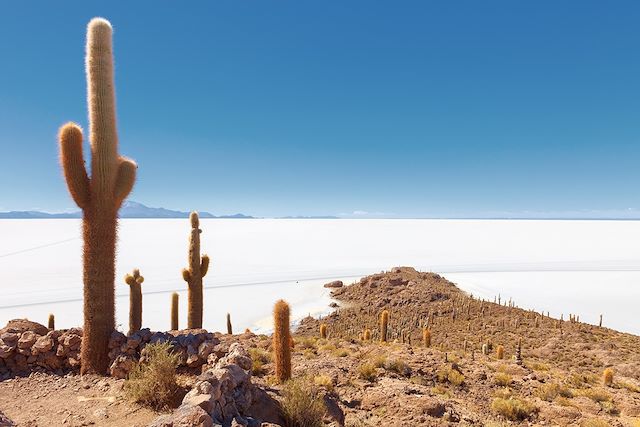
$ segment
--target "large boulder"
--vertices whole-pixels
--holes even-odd
[[[31,331],[40,336],[45,335],[49,332],[48,328],[43,325],[36,322],[29,321],[28,319],[14,319],[9,321],[5,327],[0,329],[0,335],[6,332],[20,333],[21,334],[27,331]]]

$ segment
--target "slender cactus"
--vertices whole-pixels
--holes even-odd
[[[206,255],[200,255],[200,234],[202,231],[199,227],[199,218],[197,212],[191,212],[190,216],[191,230],[189,238],[189,268],[182,271],[183,278],[188,284],[188,329],[202,328],[203,308],[203,278],[207,274],[209,265],[209,257]]]
[[[320,337],[324,339],[328,338],[327,337],[327,325],[324,323],[320,325]]]
[[[431,332],[429,328],[424,328],[423,331],[423,345],[426,347],[430,347],[431,345]]]
[[[129,319],[129,335],[141,329],[142,321],[142,298],[141,285],[144,281],[144,277],[140,275],[139,269],[134,269],[132,273],[125,276],[125,281],[130,287],[130,296]]]
[[[382,342],[386,342],[387,340],[388,324],[389,318],[389,314],[388,310],[383,310],[380,316],[380,341]]]
[[[117,237],[117,213],[122,203],[133,188],[137,166],[133,161],[119,155],[116,121],[112,43],[112,28],[109,22],[101,18],[94,18],[89,22],[87,30],[86,59],[89,117],[89,135],[91,150],[91,178],[85,166],[82,147],[83,133],[78,125],[70,122],[62,126],[59,132],[60,159],[68,189],[74,201],[83,210],[84,323],[81,353],[81,373],[107,374],[109,360],[108,345],[111,334],[115,327],[115,248]]]
[[[230,336],[231,335],[233,334],[230,313],[227,313],[226,318],[227,328],[227,332]]]
[[[54,314],[50,313],[48,317],[48,329],[51,330],[55,330],[55,319]]]
[[[496,351],[496,355],[497,359],[503,359],[504,357],[504,348],[502,345],[498,345]]]
[[[179,330],[179,294],[175,292],[171,296],[171,330]]]
[[[275,305],[273,314],[274,316],[274,325],[273,344],[275,364],[275,374],[278,381],[282,383],[291,378],[291,350],[290,319],[290,309],[288,304],[283,300],[278,300]]]

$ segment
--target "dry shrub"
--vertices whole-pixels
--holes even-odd
[[[461,386],[464,382],[465,378],[464,375],[457,370],[447,366],[447,367],[440,369],[437,374],[438,381],[443,383],[447,382],[455,386]]]
[[[259,377],[265,374],[264,365],[271,362],[271,354],[267,351],[263,349],[259,348],[250,348],[249,351],[252,361],[252,374]]]
[[[315,385],[312,379],[305,377],[288,380],[284,385],[282,392],[283,399],[280,403],[283,414],[289,427],[323,427],[323,419],[326,413],[326,407],[319,387]]]
[[[375,357],[372,362],[375,367],[378,368],[383,368],[385,365],[386,361],[386,357],[382,355],[379,355]]]
[[[377,371],[375,365],[367,363],[360,365],[358,369],[358,375],[360,378],[370,382],[374,382],[377,377]]]
[[[516,421],[522,421],[527,419],[539,411],[533,404],[523,399],[517,398],[501,399],[503,398],[495,398],[492,403],[491,407],[494,412],[509,420]]]
[[[329,392],[333,392],[334,388],[334,386],[332,378],[326,375],[321,374],[314,377],[314,384],[325,389],[325,390]]]
[[[511,375],[504,373],[497,373],[494,377],[494,381],[496,385],[503,386],[508,386],[512,383],[512,379]]]
[[[542,385],[538,388],[536,392],[537,396],[543,400],[551,402],[559,396],[566,398],[572,398],[573,394],[570,389],[565,386],[555,383],[547,383]]]
[[[581,423],[581,427],[610,427],[610,424],[606,421],[602,419],[598,418],[591,418],[593,419],[588,419],[584,421]]]
[[[596,402],[603,402],[610,401],[613,397],[606,391],[601,389],[593,388],[581,390],[577,394],[587,397]]]
[[[390,359],[384,363],[385,370],[391,371],[403,376],[407,376],[407,377],[411,375],[411,370],[407,363],[400,359]]]
[[[129,399],[141,404],[157,409],[163,409],[171,406],[178,390],[176,379],[176,369],[178,361],[178,356],[172,352],[172,347],[168,342],[148,344],[143,351],[144,360],[133,368],[124,384],[124,390]]]

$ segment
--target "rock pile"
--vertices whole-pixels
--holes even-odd
[[[246,350],[238,343],[232,343],[227,354],[217,360],[212,364],[208,364],[198,378],[193,388],[184,398],[180,407],[172,414],[159,417],[151,426],[156,427],[172,427],[186,425],[199,425],[208,427],[217,426],[237,426],[260,427],[262,423],[248,415],[254,401],[254,397],[259,391],[251,382],[251,372],[252,362]]]
[[[82,328],[75,328],[64,330],[49,330],[41,324],[20,319],[10,321],[5,328],[0,329],[0,381],[16,374],[27,374],[34,371],[45,371],[60,374],[66,371],[79,369],[80,363],[80,350],[82,339]],[[143,329],[129,336],[116,331],[111,335],[110,346],[111,375],[118,378],[125,378],[130,370],[140,358],[141,351],[147,344],[162,341],[166,341],[172,344],[174,352],[179,353],[179,365],[200,374],[201,368],[210,360],[215,361],[227,353],[228,345],[221,344],[216,334],[210,333],[203,329],[163,332],[152,332],[148,329]]]

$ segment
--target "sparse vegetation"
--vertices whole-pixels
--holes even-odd
[[[614,374],[613,369],[609,368],[608,368],[604,370],[603,375],[603,384],[608,387],[611,387],[613,384],[613,380]]]
[[[258,348],[250,348],[249,351],[252,361],[252,374],[259,377],[264,375],[264,365],[271,362],[271,357],[270,353],[262,349]]]
[[[537,413],[537,408],[531,403],[524,399],[511,397],[507,399],[499,398],[494,399],[491,406],[492,410],[499,415],[511,421],[522,421],[527,419]]]
[[[135,402],[157,409],[162,409],[170,407],[176,394],[178,387],[176,380],[176,369],[178,356],[172,353],[170,343],[155,343],[147,345],[143,351],[144,361],[137,364],[130,373],[128,378],[125,382],[124,387],[125,392],[129,399]]]
[[[367,363],[363,363],[365,364],[360,365],[358,369],[358,377],[367,381],[372,382],[377,378],[377,372],[376,368],[373,364]]]
[[[453,369],[450,365],[440,369],[437,374],[438,381],[443,383],[447,382],[455,386],[460,386],[464,383],[465,379],[464,375],[456,369]]]
[[[494,381],[496,385],[503,386],[509,386],[512,382],[512,376],[506,373],[498,372],[494,377]]]
[[[282,412],[290,427],[321,427],[323,424],[323,418],[326,412],[326,408],[319,387],[315,385],[314,381],[310,378],[300,377],[286,382],[283,387],[281,405]]]

